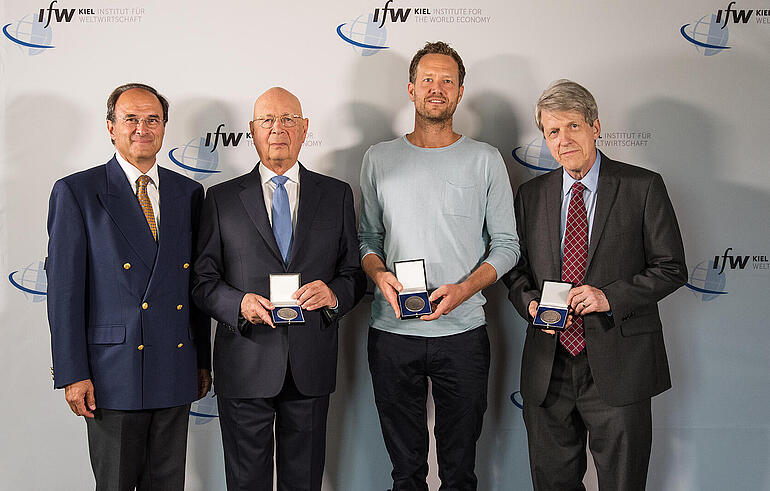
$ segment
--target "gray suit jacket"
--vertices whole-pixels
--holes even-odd
[[[585,284],[600,288],[608,299],[613,314],[595,313],[584,316],[587,353],[593,377],[603,400],[612,407],[630,404],[653,396],[671,387],[670,378],[657,302],[683,285],[687,278],[683,244],[674,211],[661,176],[654,172],[612,160],[602,154],[596,207],[589,246]],[[529,321],[522,360],[521,390],[524,401],[539,406],[546,397],[558,338],[532,327],[527,307],[532,300],[539,300],[543,280],[559,280],[561,276],[560,215],[563,172],[560,168],[521,184],[515,200],[515,209],[522,256],[517,266],[503,278],[509,289],[509,298],[521,316]]]

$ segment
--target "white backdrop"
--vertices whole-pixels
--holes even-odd
[[[675,2],[614,2],[555,0],[536,2],[406,0],[315,2],[96,1],[92,2],[3,0],[0,4],[0,103],[0,270],[6,278],[0,292],[3,339],[0,354],[5,369],[1,410],[0,485],[1,489],[64,490],[93,488],[83,422],[69,412],[61,391],[51,390],[50,343],[45,310],[46,213],[51,186],[60,176],[106,162],[113,152],[104,124],[106,95],[116,86],[133,80],[152,84],[170,99],[172,109],[159,164],[197,179],[206,187],[251,170],[257,158],[247,133],[254,97],[271,86],[282,85],[301,97],[311,132],[299,159],[311,169],[346,180],[357,194],[361,158],[369,145],[411,131],[413,110],[406,92],[408,60],[428,40],[448,40],[461,54],[468,70],[464,96],[455,118],[456,130],[497,146],[507,163],[513,187],[554,165],[532,121],[533,104],[547,83],[566,76],[585,85],[597,97],[602,125],[600,148],[612,157],[662,172],[681,224],[691,281],[661,304],[674,388],[654,399],[654,441],[648,489],[685,490],[770,489],[770,426],[766,415],[770,397],[770,304],[770,177],[767,154],[770,65],[770,1],[738,1],[715,0]],[[330,408],[325,490],[379,491],[388,488],[390,467],[375,411],[364,346],[370,303],[366,300],[342,322],[338,386]],[[518,383],[524,324],[506,300],[501,284],[487,290],[492,359],[488,412],[478,450],[479,490],[531,489]],[[214,400],[196,403],[190,425],[187,490],[224,490],[222,453]]]

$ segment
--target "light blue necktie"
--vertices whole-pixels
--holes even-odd
[[[271,181],[276,184],[276,188],[273,194],[272,205],[272,227],[278,246],[283,258],[284,262],[288,264],[288,258],[292,236],[292,228],[291,213],[287,191],[284,185],[288,181],[288,177],[279,175],[272,178]]]

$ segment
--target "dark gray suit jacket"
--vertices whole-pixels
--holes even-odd
[[[608,299],[613,314],[595,313],[584,316],[587,354],[593,377],[602,399],[612,407],[630,404],[658,394],[671,386],[669,371],[657,302],[683,285],[687,278],[683,244],[674,211],[661,176],[654,172],[612,160],[602,154],[596,207],[589,246],[585,284],[601,289]],[[540,289],[544,280],[559,280],[561,276],[560,215],[563,171],[561,167],[520,185],[515,201],[516,219],[522,254],[519,264],[503,278],[510,290],[509,298],[521,316],[529,321],[522,360],[521,390],[524,401],[539,406],[546,397],[558,338],[532,327],[528,309],[529,302],[540,299]]]
[[[208,189],[202,212],[193,282],[193,298],[200,307],[218,321],[214,352],[214,381],[217,394],[229,398],[264,398],[276,396],[282,387],[289,362],[297,389],[306,396],[319,396],[331,393],[335,387],[337,358],[337,336],[338,318],[322,315],[321,310],[304,311],[305,324],[273,328],[262,324],[237,327],[241,301],[245,293],[253,292],[269,299],[269,273],[300,272],[302,285],[317,280],[323,280],[337,296],[339,317],[351,310],[362,297],[366,287],[365,277],[360,267],[352,192],[349,185],[341,181],[309,171],[301,166],[297,218],[289,264],[284,264],[269,221],[257,166],[249,173]]]

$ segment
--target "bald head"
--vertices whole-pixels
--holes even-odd
[[[254,104],[254,111],[253,116],[255,120],[267,114],[272,114],[280,117],[283,113],[277,113],[270,108],[281,107],[290,108],[288,112],[291,114],[296,114],[302,117],[302,110],[300,101],[296,96],[287,90],[281,87],[273,87],[261,94],[256,100]]]
[[[260,162],[277,174],[281,175],[291,168],[297,161],[299,153],[306,136],[308,127],[308,119],[303,118],[301,104],[297,97],[285,89],[278,87],[274,87],[261,94],[256,100],[254,106],[253,120],[250,124],[254,144],[260,158]],[[273,122],[272,126],[265,128],[263,124]]]

